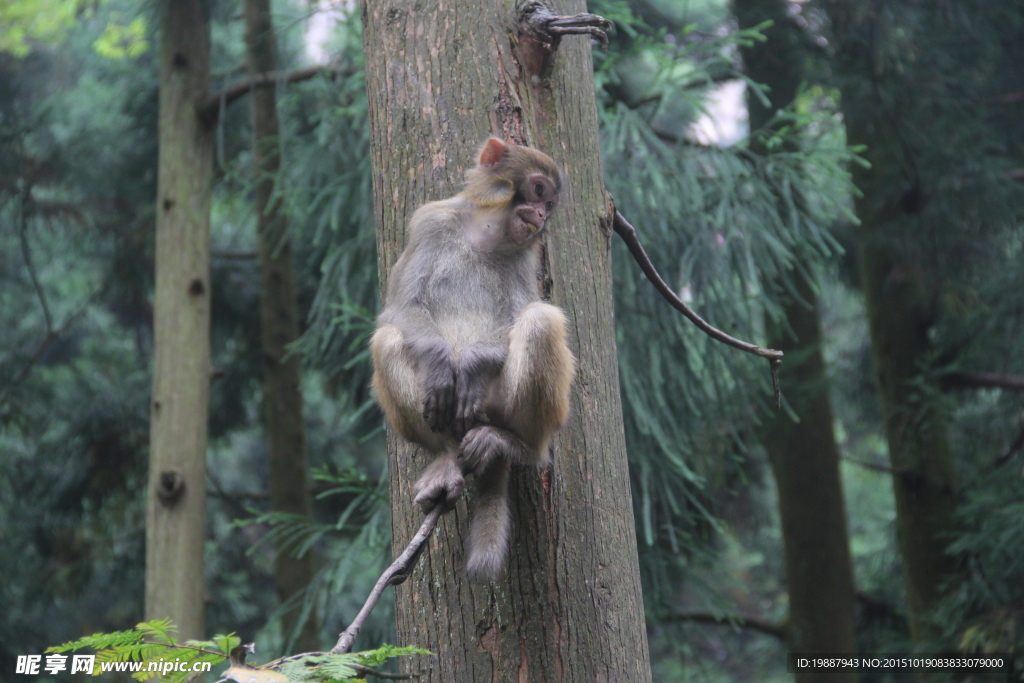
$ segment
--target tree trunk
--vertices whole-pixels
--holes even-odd
[[[784,412],[768,417],[765,442],[777,486],[789,599],[788,639],[792,653],[856,653],[854,623],[855,593],[843,492],[840,477],[838,448],[834,438],[833,419],[823,356],[817,293],[800,271],[794,272],[796,292],[801,301],[791,297],[784,303],[785,320],[793,334],[787,335],[769,321],[769,346],[784,350],[787,398],[800,420],[794,423]],[[755,97],[747,98],[751,131],[766,125],[777,110],[791,105],[803,76],[806,53],[801,45],[802,35],[787,15],[787,0],[735,0],[740,27],[746,28],[770,19],[775,22],[765,33],[768,40],[744,49],[745,70],[752,79],[769,87],[770,107],[766,107]],[[853,683],[857,678],[855,671],[797,671],[796,683]]]
[[[896,526],[907,599],[910,634],[918,642],[939,637],[943,626],[931,620],[931,613],[944,595],[944,587],[957,576],[956,559],[944,551],[955,531],[954,514],[957,501],[954,456],[947,429],[948,416],[938,396],[939,388],[927,372],[936,353],[927,336],[937,316],[938,276],[929,250],[927,229],[915,215],[920,211],[920,187],[909,172],[899,126],[901,113],[879,101],[884,88],[908,88],[914,85],[888,71],[881,50],[870,58],[863,53],[863,34],[875,34],[878,19],[869,12],[852,11],[845,0],[827,2],[835,32],[835,69],[842,83],[843,110],[849,144],[867,146],[861,154],[872,166],[854,168],[854,179],[862,194],[855,203],[860,224],[856,232],[862,286],[865,298],[873,358],[891,463],[897,515]],[[874,100],[869,107],[863,102],[866,92]]]
[[[834,438],[832,411],[821,347],[822,339],[816,293],[804,277],[797,275],[797,292],[810,304],[789,301],[784,308],[793,336],[776,333],[769,336],[769,344],[786,352],[787,399],[800,420],[796,423],[783,413],[768,419],[765,442],[778,490],[789,601],[788,638],[792,653],[855,654],[857,650],[854,627],[855,591],[848,537],[846,513],[839,469],[839,451]],[[795,678],[798,683],[852,683],[857,680],[856,671],[798,671]]]
[[[211,131],[196,113],[208,94],[210,30],[206,3],[201,0],[174,0],[161,5],[159,145],[154,320],[154,382],[151,409],[151,444],[147,518],[146,619],[173,618],[182,638],[203,639],[205,603],[204,574],[207,420],[210,368],[209,328],[210,316],[209,238],[212,165]]]
[[[874,205],[872,187],[884,175],[889,151],[878,137],[862,136],[854,125],[850,125],[850,143],[871,145],[864,156],[872,163],[872,171],[860,171],[854,175],[863,196],[855,205],[861,223],[857,231],[861,281],[865,296],[874,365],[884,419],[891,464],[896,505],[896,528],[903,570],[911,636],[918,641],[940,637],[943,625],[933,622],[930,614],[944,595],[944,585],[956,576],[956,560],[945,551],[955,530],[956,486],[955,463],[947,429],[948,415],[932,400],[923,399],[928,385],[921,386],[921,372],[934,357],[927,336],[934,313],[934,301],[924,283],[926,268],[909,254],[898,253],[892,246],[894,223],[904,212],[898,202]],[[872,125],[886,127],[877,120]],[[931,387],[937,396],[938,386]]]
[[[295,355],[288,356],[288,345],[298,338],[298,314],[291,249],[285,216],[281,215],[279,202],[272,200],[275,180],[280,167],[280,130],[277,112],[276,83],[254,85],[252,94],[255,169],[257,176],[255,195],[261,292],[261,343],[264,366],[264,420],[268,447],[270,495],[272,510],[309,517],[311,508],[309,493],[299,358]],[[310,584],[314,571],[312,554],[296,557],[279,545],[275,560],[278,597],[282,604],[294,598],[298,603],[283,614],[283,629],[286,639],[294,638],[299,651],[319,650],[317,615],[310,613],[303,619],[300,595]],[[269,0],[245,0],[245,13],[247,60],[250,77],[276,70],[276,44]]]
[[[404,242],[407,219],[421,203],[453,195],[480,144],[491,134],[541,148],[561,164],[566,176],[563,199],[547,237],[543,293],[566,312],[571,324],[570,343],[579,360],[569,423],[556,440],[553,466],[541,471],[516,467],[511,484],[513,527],[509,564],[496,584],[470,584],[462,572],[467,513],[464,501],[441,521],[416,571],[395,593],[399,641],[430,649],[438,655],[406,664],[408,671],[428,670],[421,681],[650,681],[650,674],[618,384],[611,288],[609,203],[603,188],[589,40],[585,37],[565,36],[548,66],[541,44],[520,34],[517,20],[528,3],[478,3],[460,0],[440,6],[408,1],[363,4],[364,40],[378,232],[378,259],[382,288]],[[429,458],[388,432],[394,548],[403,549],[423,517],[412,501],[412,485]],[[582,0],[559,5],[566,15],[586,10]]]

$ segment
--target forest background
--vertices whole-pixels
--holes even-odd
[[[1024,507],[1022,503],[1024,266],[1024,8],[1017,2],[860,3],[837,0],[599,0],[588,8],[616,22],[608,49],[593,52],[604,183],[672,288],[720,329],[787,352],[781,373],[785,402],[777,412],[765,363],[706,339],[654,293],[621,243],[612,242],[619,378],[650,658],[655,681],[785,681],[787,651],[1015,653],[1024,635]],[[237,632],[267,656],[330,646],[392,556],[384,423],[370,396],[366,341],[379,305],[369,122],[359,8],[343,3],[274,2],[275,62],[263,84],[277,102],[279,167],[264,166],[242,2],[209,2],[212,139],[209,432],[202,586],[189,599],[203,606],[206,634]],[[0,680],[16,680],[14,658],[93,632],[129,628],[144,617],[153,340],[161,2],[25,0],[0,6],[0,462]],[[278,349],[267,338],[268,271],[293,268],[294,292],[276,303],[292,310],[297,339]],[[272,425],[265,403],[291,381],[272,382],[268,368],[288,365],[302,389],[285,424]],[[390,592],[360,636],[356,650],[396,640]],[[259,223],[269,202],[283,218],[269,243]],[[297,476],[270,476],[275,467],[299,466]]]

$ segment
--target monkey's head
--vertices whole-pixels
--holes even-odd
[[[552,212],[557,206],[562,183],[562,174],[553,160],[545,154],[529,147],[508,144],[492,136],[481,148],[477,165],[468,172],[464,195],[484,209],[509,209],[508,237],[514,242],[521,243],[531,240],[543,231]]]

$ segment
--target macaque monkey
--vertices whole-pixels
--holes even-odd
[[[559,308],[540,301],[538,281],[539,238],[558,202],[563,177],[554,162],[540,151],[490,138],[482,147],[477,165],[467,173],[465,188],[456,196],[419,207],[409,223],[408,244],[391,272],[385,305],[371,342],[374,370],[373,389],[395,431],[436,455],[415,485],[415,501],[427,512],[437,504],[451,510],[462,492],[465,474],[473,473],[476,483],[466,568],[472,580],[494,580],[503,565],[509,534],[507,487],[511,464],[540,465],[548,462],[550,440],[567,418],[570,385],[575,371],[575,360],[568,347],[566,318]]]

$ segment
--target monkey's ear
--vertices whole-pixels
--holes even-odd
[[[479,160],[479,166],[486,168],[490,168],[495,166],[504,159],[508,152],[509,146],[498,138],[490,137],[481,150]]]

